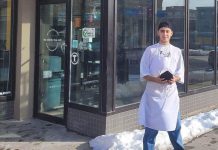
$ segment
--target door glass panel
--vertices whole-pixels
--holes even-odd
[[[0,1],[0,96],[2,95],[6,95],[11,94],[11,82],[9,78],[10,68],[10,64],[11,46],[11,0]]]
[[[71,73],[70,98],[70,102],[93,107],[98,107],[99,103],[99,89],[100,67],[100,35],[101,1],[99,0],[74,0],[72,6],[72,28],[71,51]]]
[[[66,14],[66,4],[49,4],[45,5],[40,5],[40,37],[39,60],[39,95],[38,93],[39,99],[39,112],[48,114],[54,116],[59,117],[63,117],[64,97],[64,64],[65,42],[65,38],[66,22],[65,18]]]

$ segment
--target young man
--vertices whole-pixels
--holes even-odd
[[[140,75],[143,79],[147,81],[146,89],[142,97],[141,102],[139,108],[139,123],[145,127],[145,132],[143,140],[143,150],[154,150],[155,140],[159,130],[163,131],[167,131],[171,142],[175,150],[184,150],[183,142],[181,136],[180,132],[181,128],[181,123],[179,109],[179,101],[180,103],[176,82],[184,83],[184,64],[182,54],[180,49],[170,44],[170,40],[173,34],[171,26],[168,22],[161,22],[158,27],[157,33],[159,37],[159,43],[147,47],[141,59],[140,66]]]

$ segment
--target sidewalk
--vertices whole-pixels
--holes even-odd
[[[90,150],[90,148],[88,142],[90,138],[76,134],[77,133],[67,131],[65,127],[60,125],[51,123],[44,121],[36,119],[30,119],[32,120],[24,121],[9,120],[7,121],[0,121],[0,150]]]
[[[91,138],[83,136],[77,134],[73,132],[67,131],[65,127],[60,125],[36,119],[30,119],[32,120],[24,121],[9,120],[7,121],[0,121],[0,150],[91,150],[88,143]],[[185,150],[217,150],[218,146],[218,128],[215,128],[214,130],[199,137],[186,144],[185,145]]]
[[[218,148],[218,128],[216,128],[210,132],[206,133],[207,134],[202,135],[199,137],[186,144],[185,145],[185,150],[217,150]]]

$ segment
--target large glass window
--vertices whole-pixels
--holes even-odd
[[[10,79],[11,70],[10,66],[11,60],[11,51],[12,53],[11,46],[11,23],[12,25],[11,16],[11,7],[12,1],[10,0],[1,0],[0,3],[0,96],[5,95],[10,95],[11,93],[11,83],[12,81]]]
[[[173,35],[171,39],[171,43],[176,46],[182,49],[183,51],[184,47],[184,21],[185,11],[184,0],[160,0],[162,1],[157,1],[156,20],[156,26],[162,21],[168,21],[172,24],[173,30]]]
[[[131,103],[138,102],[145,88],[145,82],[140,82],[140,71],[139,66],[141,57],[145,49],[148,45],[152,44],[153,34],[152,17],[153,5],[152,7],[153,0],[117,0],[117,32],[116,63],[116,87],[115,91],[116,97],[116,106],[126,105]]]
[[[156,20],[156,26],[162,21],[168,21],[172,24],[173,30],[173,35],[171,39],[171,43],[181,49],[183,53],[183,58],[184,56],[184,19],[185,13],[184,0],[160,0],[162,1],[157,1]],[[179,91],[184,91],[184,84],[179,84],[179,83],[177,84]]]
[[[215,11],[214,0],[209,0],[205,1],[199,0],[189,0],[189,86],[188,86],[190,90],[212,85],[214,80],[214,61],[215,41],[214,36],[215,38],[215,32],[214,28],[215,22]]]
[[[100,69],[100,31],[101,25],[100,27],[101,19],[101,0],[74,0],[72,7],[72,26],[71,49],[71,72],[70,95],[70,102],[78,104],[83,105],[94,107],[98,107],[99,105],[100,95],[99,91]]]

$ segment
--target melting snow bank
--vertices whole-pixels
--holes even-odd
[[[89,143],[93,150],[142,150],[142,141],[144,133],[144,130],[135,130],[131,132],[124,132],[116,134],[111,134],[99,136],[94,139],[90,140]],[[182,128],[181,132],[184,142],[185,143],[186,143],[194,138],[199,136],[207,132],[211,131],[214,127],[218,126],[218,109],[209,112],[203,113],[198,114],[198,115],[183,119],[182,122]],[[161,131],[160,131],[157,136],[156,140],[156,144],[155,146],[157,150],[163,150],[170,149],[172,148],[167,132]]]

